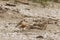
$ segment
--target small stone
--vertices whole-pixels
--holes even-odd
[[[43,36],[38,36],[35,38],[43,38]]]
[[[7,28],[9,26],[4,26]]]
[[[11,6],[15,7],[17,5],[6,3],[6,6]]]

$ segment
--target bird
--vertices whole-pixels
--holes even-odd
[[[23,21],[21,23],[21,28],[25,28],[26,27],[26,23],[27,22]]]
[[[27,23],[24,21],[19,22],[16,26],[17,28],[19,25],[19,29],[22,28],[20,29],[25,30],[26,26],[27,28]]]

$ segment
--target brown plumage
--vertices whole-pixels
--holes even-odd
[[[21,28],[25,28],[26,26],[26,22],[22,21],[21,24]]]
[[[24,21],[19,22],[16,26],[16,27],[20,25],[20,27],[18,28],[23,28],[23,30],[26,26],[26,22]]]

